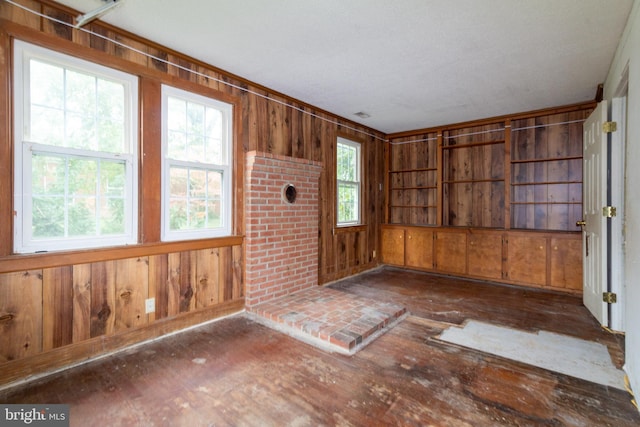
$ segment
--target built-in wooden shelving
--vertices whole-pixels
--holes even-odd
[[[488,120],[421,131],[413,135],[405,133],[397,137],[391,136],[387,151],[388,176],[387,223],[417,226],[437,226],[559,231],[579,231],[574,224],[582,215],[582,123],[593,109],[593,103],[505,117],[494,121]]]

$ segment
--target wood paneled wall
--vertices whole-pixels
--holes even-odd
[[[142,166],[141,243],[159,242],[159,206],[160,200],[158,184],[159,140],[159,83],[167,83],[213,96],[223,96],[228,101],[233,101],[238,112],[236,130],[238,148],[236,162],[236,183],[242,183],[241,156],[245,151],[257,151],[322,162],[323,168],[321,176],[320,257],[320,283],[325,283],[375,266],[373,255],[378,243],[377,225],[381,223],[384,197],[379,188],[384,179],[384,134],[372,130],[295,100],[133,35],[96,21],[85,27],[103,38],[56,23],[3,3],[0,12],[2,23],[3,68],[0,72],[3,90],[10,90],[10,37],[14,37],[139,75],[141,79],[142,104],[141,137],[145,160]],[[367,180],[364,191],[366,205],[363,210],[365,226],[335,232],[335,147],[338,134],[362,142]],[[46,0],[20,0],[25,6],[62,21],[72,23],[76,12]],[[236,185],[235,234],[244,234],[242,185]],[[0,232],[4,237],[0,242],[0,255],[9,255],[11,251],[11,221],[0,221]],[[0,190],[1,216],[7,219],[11,213],[12,196],[11,186]],[[0,172],[3,184],[12,181],[10,152],[1,159]],[[0,118],[8,119],[10,108],[8,102],[0,108]],[[4,147],[10,146],[11,135],[3,130]],[[11,129],[11,123],[6,119],[4,129]],[[131,46],[138,51],[126,49],[122,45]]]
[[[121,259],[122,251],[112,250],[99,251],[103,259],[71,265],[60,265],[36,269],[11,271],[10,258],[0,259],[0,267],[4,273],[0,274],[0,385],[27,376],[99,355],[103,352],[156,337],[160,334],[211,318],[243,310],[244,302],[242,237],[219,241],[208,241],[208,248],[162,253],[160,247],[147,248],[150,255]],[[153,312],[147,314],[146,299],[154,298]],[[185,244],[173,244],[165,249],[183,249]]]
[[[0,366],[0,384],[58,366],[70,363],[241,309],[244,305],[244,154],[250,150],[320,162],[319,283],[325,283],[377,266],[375,252],[378,247],[378,227],[382,220],[384,195],[379,187],[384,178],[384,135],[350,121],[338,117],[134,35],[97,21],[85,26],[90,33],[50,20],[4,2],[0,2],[0,191]],[[13,165],[11,40],[15,38],[140,76],[140,144],[139,245],[113,249],[29,255],[12,255]],[[168,244],[160,242],[160,128],[160,84],[169,84],[234,104],[234,237]],[[336,230],[335,146],[338,134],[362,142],[366,181],[364,190],[363,225]],[[78,12],[48,0],[16,0],[19,4],[62,22],[72,23]],[[155,314],[144,314],[144,301],[151,297],[157,298]]]

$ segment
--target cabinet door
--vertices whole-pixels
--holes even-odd
[[[466,266],[466,232],[454,231],[440,231],[436,233],[436,238],[434,242],[436,257],[436,270],[449,273],[465,274],[467,269]]]
[[[551,257],[551,281],[550,286],[557,288],[563,288],[578,291],[582,290],[583,265],[582,264],[582,242],[581,238],[571,239],[564,239],[552,238],[550,255]]]
[[[433,230],[423,229],[411,229],[410,227],[406,232],[405,258],[406,266],[428,269],[433,269],[433,238],[434,234]]]
[[[507,270],[509,279],[515,281],[542,287],[546,285],[547,245],[547,241],[546,237],[510,236],[507,245],[508,249],[507,258],[508,267]]]
[[[470,275],[493,279],[502,279],[502,240],[503,238],[501,233],[485,233],[477,234],[471,233],[468,237],[468,273]]]
[[[395,228],[387,229],[383,228],[381,234],[381,243],[382,259],[383,263],[403,266],[404,264],[405,251],[404,240],[405,230],[401,228]]]

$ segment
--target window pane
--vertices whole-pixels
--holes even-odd
[[[170,215],[170,229],[173,231],[179,230],[186,229],[188,224],[187,221],[187,201],[184,199],[174,199],[172,198],[169,203]]]
[[[189,152],[187,160],[194,162],[202,162],[205,160],[204,139],[202,136],[198,135],[189,134],[187,138],[188,138],[188,152]]]
[[[66,118],[66,132],[67,146],[78,149],[91,150],[96,150],[96,140],[95,117],[74,113],[67,113]]]
[[[206,220],[206,201],[199,199],[190,199],[189,204],[189,229],[200,229],[204,228]]]
[[[33,231],[34,238],[62,237],[88,237],[106,234],[121,234],[125,232],[126,163],[122,161],[101,160],[68,156],[60,156],[34,153],[32,157]]]
[[[64,109],[64,72],[63,68],[38,61],[32,59],[29,63],[30,75],[30,100],[32,105],[45,106],[51,108],[60,109]]]
[[[187,151],[186,134],[182,132],[168,130],[168,150],[167,157],[178,160],[185,160],[187,156],[186,153]]]
[[[117,235],[125,233],[125,205],[124,198],[103,198],[101,203],[100,212],[100,235]]]
[[[100,182],[100,190],[102,195],[114,197],[115,196],[123,198],[125,195],[126,173],[126,166],[125,162],[113,161],[101,161]]]
[[[97,162],[92,159],[70,158],[68,161],[69,168],[68,177],[68,191],[71,196],[88,195],[95,196],[97,189]]]
[[[32,201],[33,216],[32,223],[32,232],[33,238],[37,239],[63,237],[65,236],[65,200],[64,196],[50,197],[34,195]]]
[[[205,170],[195,170],[191,169],[189,176],[189,198],[205,198],[207,194],[207,185],[206,176],[207,174]]]
[[[168,119],[167,126],[169,130],[177,131],[182,133],[186,133],[187,126],[186,125],[186,102],[169,96],[168,101]]]
[[[96,197],[76,197],[69,200],[68,213],[68,235],[72,237],[90,237],[96,235]]]
[[[358,208],[359,204],[358,197],[358,184],[350,184],[340,183],[338,187],[338,222],[353,222],[358,221]]]
[[[356,147],[343,144],[338,144],[337,159],[337,176],[338,180],[349,181],[357,181],[357,151]]]
[[[31,111],[31,117],[30,128],[27,132],[27,139],[31,141],[54,146],[63,146],[64,142],[64,128],[65,122],[64,115],[64,111],[45,107],[36,106],[32,106]]]
[[[222,224],[221,211],[222,173],[217,171],[208,171],[203,169],[170,167],[170,181],[169,222],[171,230],[201,229],[218,227]]]
[[[187,105],[187,132],[192,135],[202,136],[204,133],[204,125],[205,107],[201,105],[190,102]]]
[[[94,117],[96,114],[96,77],[70,70],[66,71],[66,84],[65,89],[66,101],[65,108],[70,112],[81,113],[87,116]]]
[[[221,210],[221,205],[220,201],[208,201],[208,210],[207,227],[212,228],[222,227]]]
[[[64,196],[65,189],[66,163],[64,157],[45,156],[34,154],[32,157],[32,192],[34,196],[49,195]]]
[[[170,170],[169,184],[170,188],[170,196],[173,198],[177,197],[186,198],[188,193],[188,169],[175,167],[171,167]]]

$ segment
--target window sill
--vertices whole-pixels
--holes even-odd
[[[347,233],[349,233],[363,231],[367,230],[368,226],[365,224],[358,224],[356,225],[350,225],[336,226],[334,229],[334,234]]]
[[[113,247],[109,248],[65,251],[30,254],[19,254],[7,256],[0,258],[0,274],[5,273],[47,268],[51,268],[104,261],[157,255],[194,250],[242,245],[244,236],[230,236],[226,237],[194,240],[174,242],[166,242]]]

